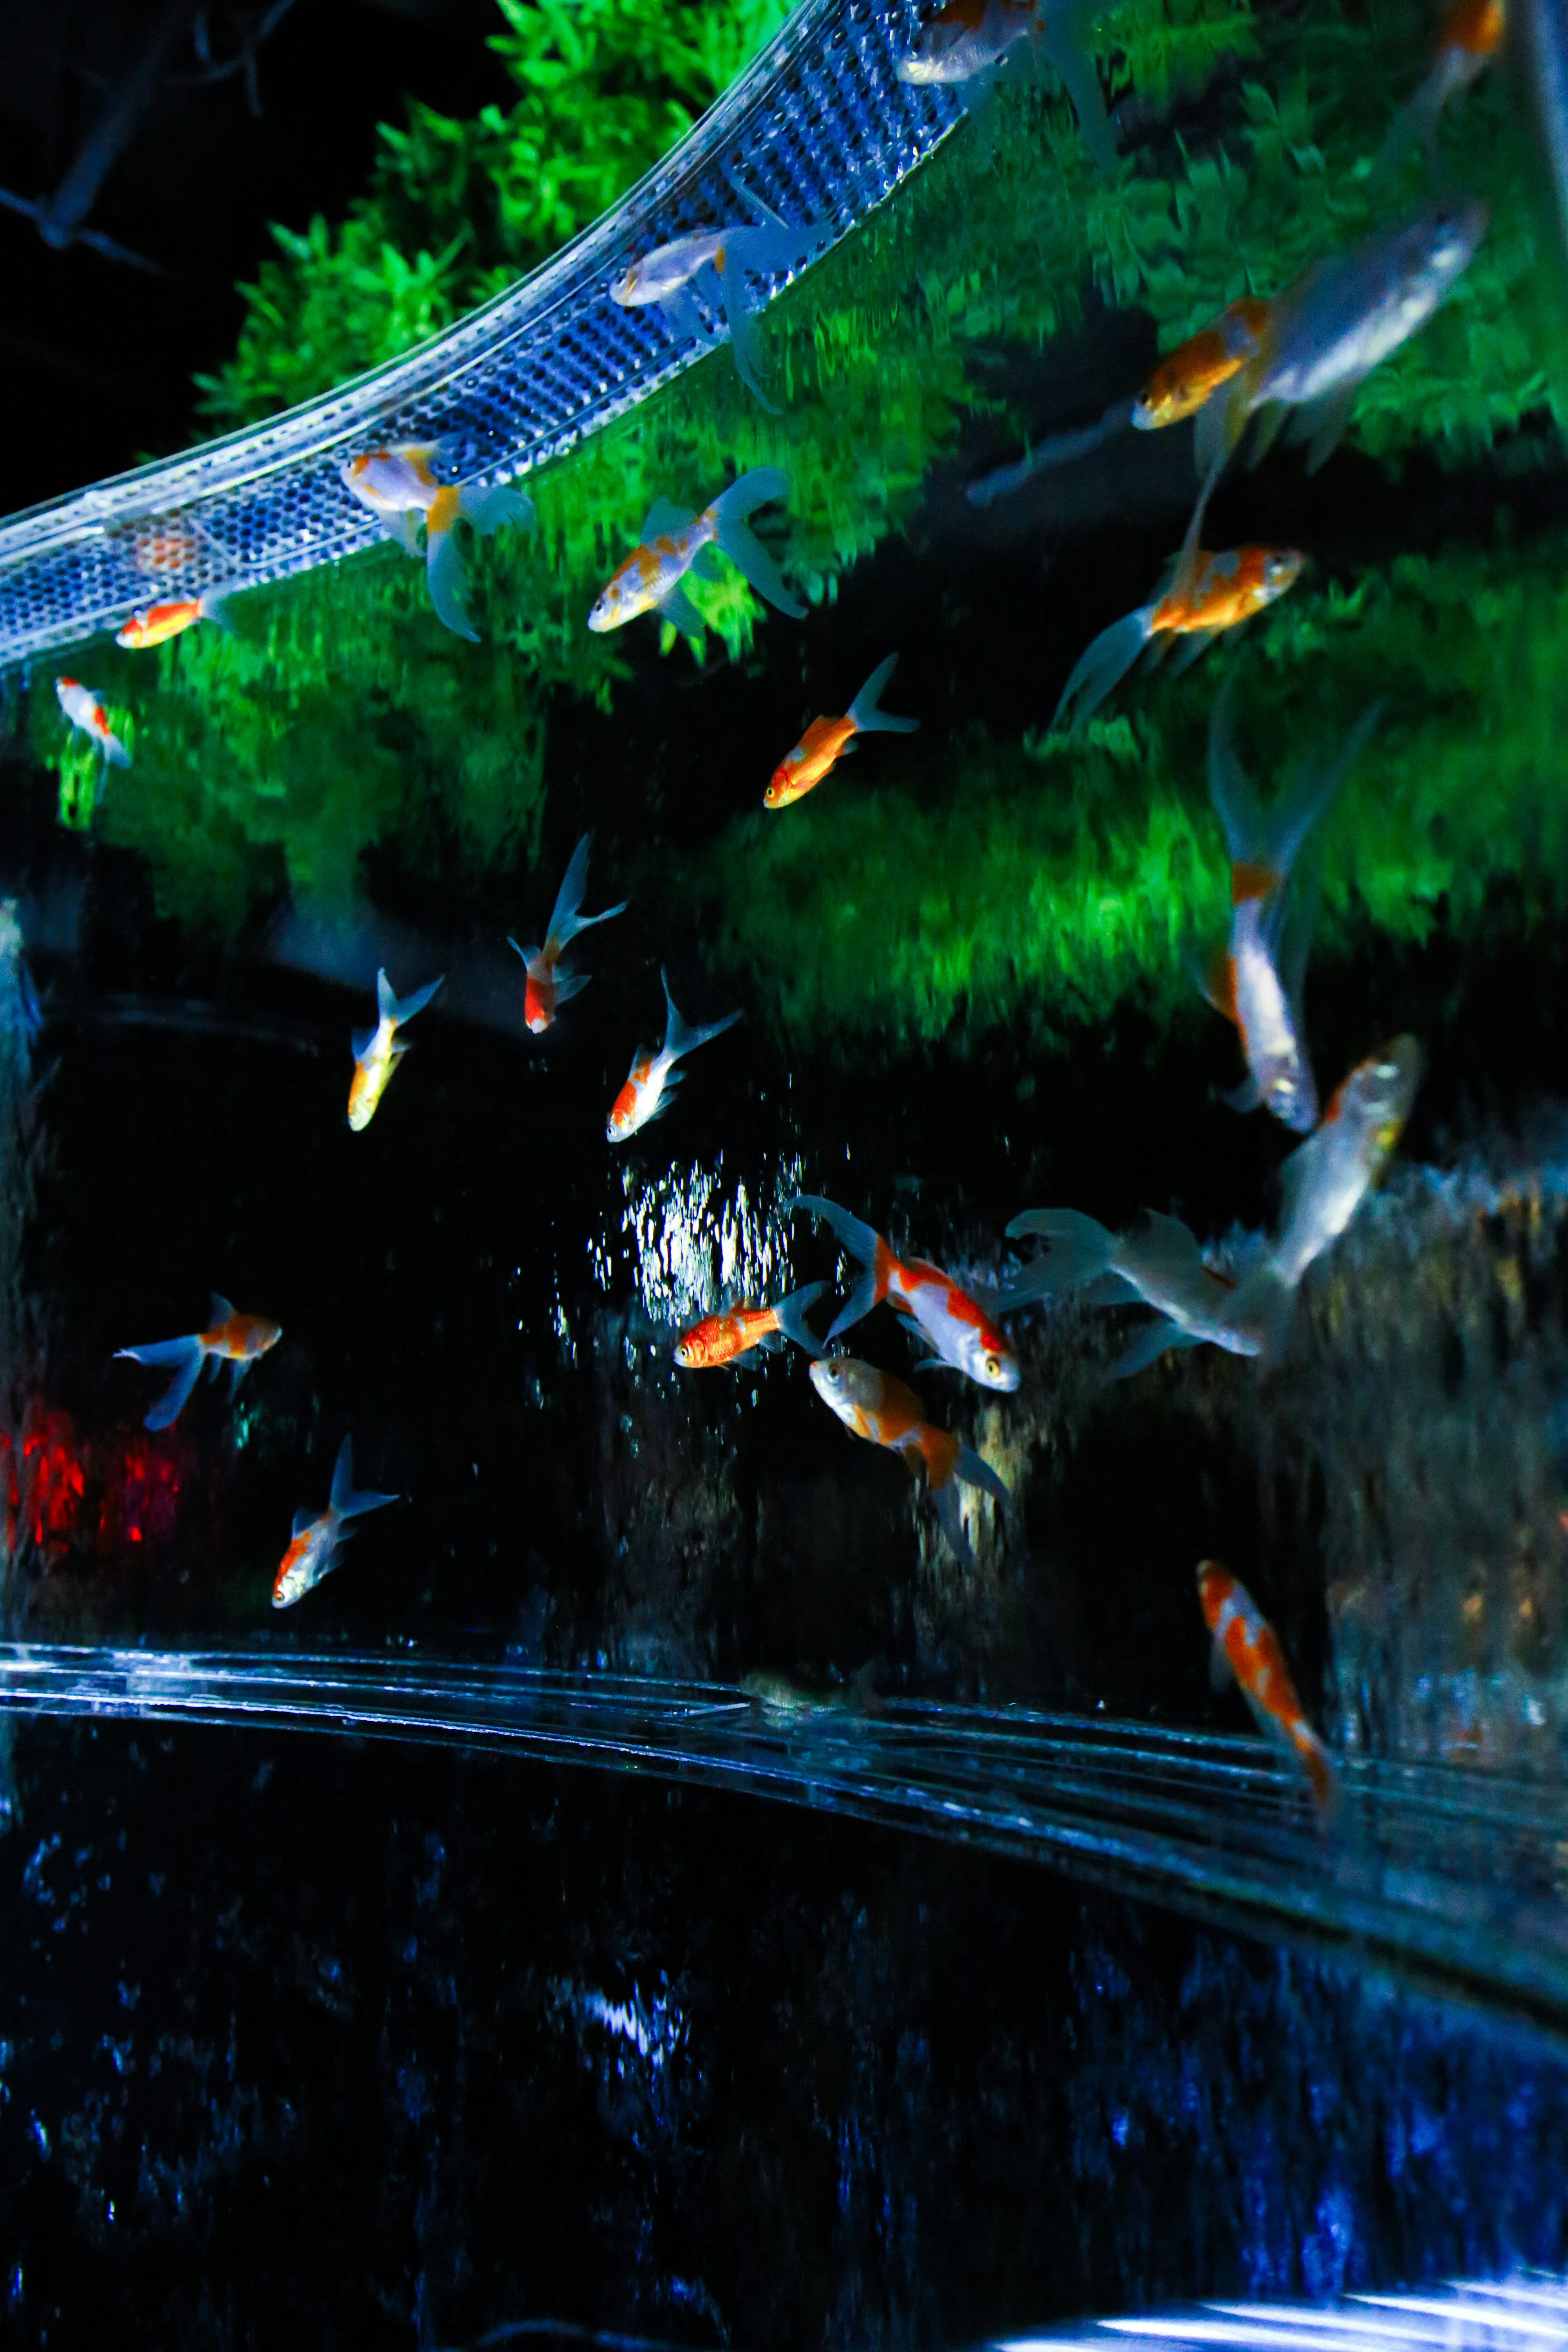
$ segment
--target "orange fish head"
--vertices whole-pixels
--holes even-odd
[[[1305,569],[1307,559],[1304,553],[1292,549],[1266,551],[1262,569],[1262,583],[1265,593],[1271,598],[1283,594],[1295,583]]]
[[[1198,1594],[1206,1622],[1213,1630],[1224,1603],[1235,1589],[1235,1580],[1218,1560],[1205,1559],[1198,1563],[1196,1572]]]

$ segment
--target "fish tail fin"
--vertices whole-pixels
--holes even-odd
[[[1065,686],[1052,722],[1053,731],[1073,732],[1089,718],[1131,669],[1151,636],[1150,625],[1156,608],[1150,604],[1103,629],[1079,657]]]
[[[787,1205],[787,1213],[802,1208],[829,1224],[843,1249],[867,1270],[852,1289],[829,1330],[830,1342],[866,1316],[887,1297],[895,1259],[886,1241],[873,1228],[821,1195],[799,1195]]]
[[[507,484],[485,488],[468,487],[459,493],[459,511],[468,519],[478,535],[487,535],[512,522],[531,529],[538,520],[533,501],[524,493]]]
[[[1045,29],[1038,38],[1039,53],[1059,79],[1075,110],[1084,142],[1093,163],[1107,176],[1114,175],[1117,166],[1117,150],[1088,37],[1095,10],[1078,0],[1057,0],[1045,13]]]
[[[579,912],[585,891],[591,834],[584,834],[576,845],[550,919],[546,935],[563,950],[581,930],[613,919],[625,911],[630,901],[625,901],[591,917]]]
[[[1047,1241],[1048,1250],[1001,1293],[1004,1310],[1046,1296],[1055,1296],[1089,1283],[1110,1269],[1116,1244],[1114,1235],[1095,1219],[1072,1210],[1041,1210],[1023,1213],[1010,1223],[1005,1231],[1009,1239],[1037,1234]]]
[[[334,1469],[330,1497],[331,1507],[340,1519],[353,1517],[398,1500],[399,1496],[371,1490],[355,1490],[353,1480],[352,1441],[346,1436],[340,1449]]]
[[[1321,1826],[1327,1826],[1337,1813],[1342,1794],[1339,1776],[1326,1744],[1311,1727],[1300,1718],[1287,1726],[1287,1736],[1291,1748],[1308,1774]]]
[[[998,1474],[970,1445],[960,1444],[951,1475],[953,1479],[990,1494],[1005,1512],[1010,1513],[1013,1507],[1013,1493]]]
[[[715,1023],[700,1025],[689,1024],[679,1013],[669,991],[667,974],[661,971],[661,979],[667,1002],[667,1027],[662,1054],[668,1064],[677,1061],[715,1038],[739,1021],[741,1014],[737,1012],[722,1017]]]
[[[731,353],[737,375],[763,408],[775,415],[782,412],[762,389],[761,375],[763,361],[762,346],[753,310],[748,299],[743,265],[733,240],[726,247],[723,267],[720,273],[721,299],[730,335]]]
[[[128,769],[131,764],[131,754],[121,739],[111,732],[108,732],[102,740],[102,748],[106,761],[121,769]]]
[[[437,617],[448,630],[474,644],[481,641],[468,616],[464,603],[465,576],[461,556],[450,523],[444,527],[428,529],[426,538],[426,577],[431,604]]]
[[[1118,1381],[1129,1379],[1151,1365],[1169,1350],[1195,1347],[1201,1343],[1196,1336],[1186,1331],[1167,1318],[1160,1316],[1140,1334],[1115,1360],[1110,1368],[1110,1378]]]
[[[1235,670],[1226,679],[1213,707],[1209,737],[1209,782],[1211,801],[1220,823],[1232,868],[1247,866],[1262,868],[1269,865],[1268,831],[1259,798],[1237,753],[1233,721]]]
[[[1283,879],[1289,872],[1305,842],[1331,808],[1349,772],[1380,721],[1386,707],[1386,698],[1380,698],[1365,710],[1352,728],[1333,758],[1321,766],[1308,763],[1268,813],[1263,827],[1264,862]]]
[[[1134,404],[1124,398],[1109,408],[1096,424],[1049,436],[1034,444],[1021,457],[967,484],[964,496],[971,505],[980,509],[1021,488],[1038,472],[1072,463],[1134,425]]]
[[[1376,177],[1392,170],[1417,145],[1425,149],[1430,168],[1436,164],[1436,128],[1443,108],[1458,85],[1455,74],[1456,52],[1445,47],[1413,95],[1396,113],[1373,163],[1369,177]]]
[[[718,546],[729,556],[759,595],[792,618],[804,618],[805,609],[791,593],[776,563],[748,526],[745,517],[763,505],[788,495],[788,477],[779,468],[763,466],[742,475],[712,502],[710,511],[715,522]]]
[[[232,633],[235,625],[229,601],[234,590],[214,590],[204,593],[197,602],[200,616]]]
[[[805,1320],[806,1313],[826,1291],[827,1284],[820,1281],[799,1287],[777,1304],[774,1312],[778,1331],[814,1358],[820,1358],[826,1350]]]
[[[200,1335],[189,1335],[171,1340],[117,1350],[116,1354],[150,1365],[177,1368],[174,1381],[145,1417],[144,1426],[154,1431],[169,1426],[177,1417],[196,1383],[205,1354]]]
[[[378,1015],[400,1026],[408,1022],[430,1002],[446,979],[444,974],[402,999],[395,997],[383,968],[377,974]]]
[[[919,719],[894,717],[879,709],[879,697],[889,683],[900,656],[895,653],[885,659],[875,670],[850,704],[847,715],[858,733],[875,731],[910,732],[919,729]]]

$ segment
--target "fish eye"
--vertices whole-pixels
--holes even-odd
[[[984,1368],[988,1376],[994,1378],[999,1374],[1001,1368],[1000,1359],[993,1352],[987,1354],[984,1360]]]

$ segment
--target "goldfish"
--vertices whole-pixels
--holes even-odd
[[[942,1531],[961,1561],[972,1565],[973,1556],[963,1522],[957,1486],[963,1484],[990,1493],[1006,1510],[1011,1508],[1012,1494],[998,1475],[968,1445],[928,1422],[921,1398],[902,1382],[859,1360],[841,1357],[814,1360],[808,1370],[816,1392],[853,1434],[901,1454],[911,1470],[921,1465]]]
[[[726,1365],[756,1349],[787,1339],[814,1357],[823,1353],[804,1317],[826,1289],[826,1283],[819,1282],[802,1286],[773,1307],[741,1307],[704,1318],[680,1335],[675,1349],[675,1361],[686,1369],[709,1369]]]
[[[638,544],[616,570],[591,610],[586,625],[596,634],[617,629],[645,612],[655,610],[700,646],[705,643],[705,623],[679,583],[688,572],[704,581],[719,577],[713,548],[728,555],[758,594],[791,618],[804,618],[805,607],[791,596],[779,569],[744,520],[757,507],[787,495],[788,478],[780,469],[763,467],[742,475],[695,517],[659,499],[648,512]]]
[[[480,642],[463,603],[464,574],[454,527],[461,515],[481,537],[511,521],[532,527],[536,514],[531,499],[510,486],[458,488],[440,483],[431,467],[446,453],[448,444],[439,441],[397,445],[363,452],[341,463],[339,474],[351,493],[377,517],[385,531],[416,558],[419,552],[416,536],[419,518],[425,520],[426,581],[432,606],[445,627],[473,643]]]
[[[814,225],[797,230],[756,200],[765,225],[742,225],[686,236],[668,243],[628,265],[608,288],[611,299],[623,308],[658,306],[676,341],[710,339],[698,293],[704,271],[712,270],[737,373],[763,407],[777,413],[760,383],[760,349],[754,323],[754,304],[747,299],[747,275],[764,279],[785,275],[802,265],[832,231]]]
[[[304,1509],[295,1515],[289,1545],[278,1567],[271,1603],[278,1610],[294,1605],[336,1565],[339,1550],[353,1531],[346,1528],[345,1521],[401,1499],[397,1495],[353,1488],[351,1442],[346,1436],[337,1455],[327,1509],[313,1519]]]
[[[145,518],[128,528],[130,557],[137,571],[153,577],[179,572],[198,562],[213,544],[205,527],[195,514],[170,513]]]
[[[1297,1133],[1309,1133],[1318,1121],[1318,1097],[1302,1041],[1301,992],[1310,933],[1311,906],[1290,891],[1291,868],[1304,843],[1328,809],[1381,714],[1374,705],[1350,732],[1336,759],[1322,768],[1303,767],[1293,786],[1265,812],[1236,754],[1229,721],[1231,688],[1228,682],[1216,701],[1211,723],[1209,752],[1210,793],[1222,826],[1231,864],[1232,919],[1228,942],[1211,962],[1205,990],[1211,1003],[1237,1028],[1247,1063],[1248,1079],[1226,1100],[1242,1112],[1263,1106]]]
[[[226,595],[214,590],[198,595],[163,601],[135,610],[116,634],[115,644],[126,648],[142,649],[152,647],[183,633],[201,619],[207,619],[223,627],[230,627]]]
[[[1029,42],[1032,58],[1054,69],[1074,108],[1086,145],[1099,168],[1110,174],[1116,167],[1115,147],[1087,36],[1097,10],[1079,0],[948,0],[925,17],[914,47],[896,68],[900,79],[915,86],[988,89],[1019,42]]]
[[[692,1027],[682,1021],[669,992],[667,974],[661,973],[667,1007],[667,1027],[663,1045],[657,1054],[640,1047],[633,1060],[628,1076],[607,1116],[606,1139],[613,1143],[626,1140],[668,1108],[670,1090],[681,1082],[682,1074],[674,1069],[675,1063],[726,1031],[742,1017],[737,1011],[707,1026]]]
[[[445,973],[401,1001],[395,996],[384,968],[377,974],[378,1023],[374,1030],[355,1031],[351,1045],[356,1067],[350,1089],[347,1116],[350,1128],[358,1132],[370,1124],[392,1076],[409,1046],[397,1040],[397,1031],[428,1003],[442,984]]]
[[[1037,1234],[1047,1243],[1047,1252],[999,1294],[1002,1312],[1033,1300],[1082,1290],[1095,1306],[1110,1306],[1138,1301],[1157,1309],[1159,1319],[1142,1332],[1112,1367],[1111,1378],[1122,1380],[1145,1368],[1169,1349],[1211,1344],[1244,1356],[1262,1353],[1266,1334],[1229,1277],[1206,1265],[1192,1231],[1180,1220],[1147,1211],[1140,1226],[1120,1236],[1082,1213],[1070,1210],[1038,1210],[1021,1213],[1005,1228],[1010,1239]]]
[[[585,887],[591,835],[584,834],[578,842],[557,896],[542,947],[522,948],[509,936],[509,943],[525,964],[524,1019],[531,1033],[542,1034],[552,1026],[560,1006],[586,986],[591,976],[562,970],[563,957],[579,931],[619,916],[630,902],[622,902],[591,918],[579,913]]]
[[[801,741],[785,757],[773,775],[763,800],[768,809],[783,808],[805,796],[825,779],[841,757],[855,750],[857,736],[873,731],[910,732],[918,729],[919,720],[894,717],[879,709],[879,698],[897,666],[896,653],[878,667],[841,718],[820,717],[812,721]]]
[[[873,1229],[822,1196],[800,1195],[787,1204],[786,1214],[804,1210],[829,1224],[844,1248],[867,1269],[838,1314],[828,1334],[829,1344],[883,1301],[921,1328],[936,1351],[915,1368],[943,1367],[959,1370],[981,1386],[1011,1393],[1020,1383],[1017,1357],[988,1315],[950,1276],[926,1260],[901,1261]]]
[[[1474,83],[1501,48],[1507,26],[1504,0],[1451,0],[1440,24],[1434,62],[1415,93],[1396,115],[1373,165],[1374,172],[1387,169],[1418,142],[1426,149],[1430,167],[1436,169],[1436,136],[1439,117],[1450,99]]]
[[[1320,1817],[1326,1820],[1335,1808],[1340,1790],[1329,1748],[1307,1720],[1276,1633],[1261,1615],[1245,1586],[1217,1561],[1203,1560],[1196,1570],[1200,1603],[1213,1639],[1210,1674],[1217,1690],[1234,1677],[1264,1735],[1280,1742],[1307,1772]]]
[[[60,676],[54,680],[58,703],[72,727],[87,734],[100,748],[107,761],[121,768],[130,767],[130,755],[125,746],[110,729],[103,705],[93,690],[70,678]]]
[[[216,1378],[225,1360],[232,1365],[230,1396],[236,1392],[250,1364],[277,1344],[282,1334],[279,1324],[262,1316],[240,1313],[225,1298],[215,1293],[211,1299],[212,1324],[204,1331],[174,1339],[116,1350],[116,1356],[155,1366],[178,1368],[170,1387],[144,1418],[149,1431],[168,1427],[179,1415],[206,1360],[209,1378]]]
[[[1125,677],[1143,649],[1163,635],[1187,637],[1192,659],[1220,633],[1240,625],[1286,593],[1300,577],[1306,560],[1298,551],[1253,546],[1217,554],[1199,550],[1179,566],[1168,588],[1152,603],[1110,626],[1092,641],[1069,675],[1052,723],[1055,729],[1077,730]]]

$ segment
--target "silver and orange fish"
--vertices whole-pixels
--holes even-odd
[[[384,968],[377,974],[378,1021],[374,1028],[354,1032],[351,1045],[356,1066],[348,1098],[348,1125],[355,1131],[362,1131],[371,1121],[393,1074],[409,1047],[398,1039],[398,1031],[428,1003],[444,982],[445,973],[400,1001],[393,992]]]
[[[1087,149],[1099,168],[1109,174],[1116,168],[1116,150],[1088,38],[1100,7],[1090,0],[945,0],[925,16],[914,46],[897,64],[899,79],[914,86],[938,86],[980,95],[995,80],[1020,43],[1028,42],[1033,60],[1046,64],[1056,73],[1074,108]]]
[[[587,618],[589,630],[601,634],[617,629],[645,613],[656,612],[700,646],[705,643],[706,625],[681,584],[689,572],[697,579],[713,580],[721,576],[713,551],[726,554],[758,594],[791,618],[803,619],[805,608],[792,596],[775,562],[748,526],[746,518],[757,509],[788,494],[788,478],[779,468],[763,466],[740,477],[698,514],[677,509],[661,498],[646,518],[638,545],[625,558],[601,593]]]
[[[236,1392],[250,1364],[275,1346],[282,1335],[279,1325],[266,1317],[238,1311],[225,1297],[214,1293],[211,1300],[212,1324],[205,1330],[166,1341],[121,1349],[115,1355],[152,1366],[175,1368],[175,1376],[167,1391],[145,1417],[145,1427],[154,1431],[170,1425],[185,1404],[205,1361],[209,1378],[216,1378],[226,1360],[232,1366],[230,1396]]]
[[[687,1369],[710,1369],[727,1365],[755,1349],[791,1340],[814,1358],[824,1351],[805,1320],[806,1312],[826,1293],[826,1283],[817,1282],[802,1286],[773,1306],[754,1307],[742,1306],[701,1318],[679,1336],[674,1351],[677,1363]]]
[[[712,270],[716,295],[728,330],[736,372],[765,409],[777,413],[761,386],[761,351],[746,278],[771,279],[800,268],[832,232],[814,225],[795,229],[753,197],[763,216],[763,225],[744,224],[685,236],[657,248],[628,265],[609,286],[610,299],[623,308],[658,307],[676,341],[710,341],[699,296],[705,271]]]
[[[1425,148],[1429,164],[1435,171],[1437,122],[1449,100],[1475,83],[1502,47],[1507,22],[1504,0],[1450,0],[1440,23],[1433,62],[1415,93],[1396,115],[1376,159],[1373,171],[1386,170],[1417,144]]]
[[[788,1214],[802,1209],[828,1223],[843,1247],[867,1269],[829,1328],[829,1344],[883,1301],[921,1328],[936,1352],[916,1369],[932,1365],[957,1370],[983,1387],[1007,1392],[1016,1391],[1021,1378],[1017,1357],[988,1312],[948,1274],[927,1260],[901,1261],[876,1231],[823,1196],[800,1195],[788,1204]]]
[[[770,809],[784,808],[805,795],[826,778],[840,758],[856,749],[856,737],[873,731],[911,732],[919,729],[919,720],[895,717],[879,709],[879,698],[890,678],[899,658],[896,653],[879,665],[842,717],[819,717],[811,722],[800,742],[780,761],[763,795],[763,804]]]
[[[509,943],[523,962],[525,969],[524,1020],[531,1034],[542,1034],[552,1025],[560,1007],[587,985],[591,975],[563,969],[564,953],[580,931],[619,916],[630,902],[622,902],[590,918],[579,912],[585,889],[591,835],[584,834],[578,841],[557,896],[542,946],[524,948],[509,937]]]
[[[63,675],[55,678],[55,688],[61,709],[74,729],[83,732],[100,749],[107,761],[125,769],[131,764],[129,751],[110,727],[104,707],[94,690]]]
[[[314,1518],[303,1509],[294,1517],[291,1539],[277,1570],[271,1605],[279,1610],[294,1605],[336,1565],[340,1549],[353,1532],[346,1526],[348,1520],[401,1499],[397,1495],[353,1488],[351,1441],[346,1436],[337,1457],[327,1509]]]
[[[606,1137],[613,1143],[624,1141],[668,1108],[672,1089],[680,1083],[683,1074],[675,1069],[675,1063],[729,1029],[741,1016],[738,1011],[703,1027],[688,1024],[679,1013],[669,992],[667,974],[660,972],[667,1005],[667,1027],[663,1045],[658,1052],[638,1048],[628,1075],[607,1116]]]
[[[473,643],[480,641],[465,608],[463,565],[454,530],[459,518],[466,518],[479,536],[488,535],[509,522],[532,527],[536,514],[531,499],[510,486],[460,488],[441,482],[432,468],[447,454],[447,444],[440,440],[384,446],[361,453],[341,464],[340,475],[348,490],[377,517],[384,531],[416,558],[421,553],[416,536],[419,521],[424,520],[426,580],[432,606],[445,627]]]
[[[809,1373],[817,1393],[853,1434],[902,1455],[911,1470],[922,1469],[942,1530],[957,1556],[967,1564],[973,1559],[963,1525],[958,1487],[963,1484],[991,1494],[1005,1510],[1011,1508],[1012,1494],[995,1471],[955,1435],[929,1423],[921,1398],[902,1382],[858,1359],[840,1357],[813,1361]]]
[[[1339,1794],[1338,1778],[1328,1748],[1307,1718],[1276,1633],[1258,1611],[1245,1586],[1217,1561],[1203,1560],[1196,1570],[1200,1603],[1213,1640],[1210,1674],[1217,1690],[1235,1679],[1263,1733],[1281,1744],[1307,1773],[1320,1817],[1326,1821],[1335,1809]]]
[[[1193,658],[1218,635],[1242,625],[1289,590],[1304,569],[1305,556],[1294,550],[1251,546],[1217,554],[1199,550],[1179,562],[1168,587],[1153,601],[1100,632],[1079,658],[1065,685],[1052,724],[1069,732],[1080,726],[1125,677],[1144,649],[1161,638],[1184,638]]]

